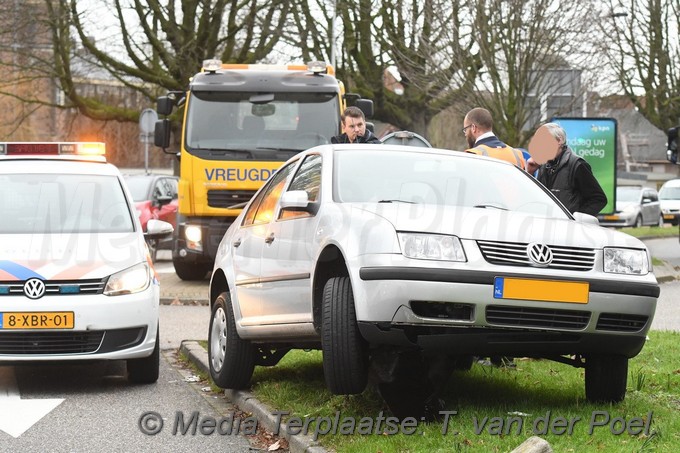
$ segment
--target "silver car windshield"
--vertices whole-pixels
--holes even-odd
[[[641,189],[632,187],[618,187],[616,193],[616,197],[617,202],[639,202]]]
[[[0,174],[0,210],[4,219],[0,224],[0,234],[50,234],[92,232],[134,232],[131,213],[118,178],[104,175],[40,174]]]
[[[382,150],[377,149],[369,151],[365,147],[355,150],[343,150],[335,153],[334,201],[342,202],[411,203],[519,211],[543,217],[558,218],[568,218],[564,211],[529,175],[515,167],[499,162],[469,158],[452,151],[450,155]]]

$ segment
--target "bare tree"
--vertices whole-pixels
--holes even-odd
[[[208,2],[199,0],[100,0],[92,10],[83,9],[82,3],[75,0],[28,0],[41,7],[24,16],[30,18],[17,25],[27,31],[38,27],[44,31],[40,36],[47,37],[47,52],[37,56],[34,48],[30,49],[30,71],[20,71],[16,57],[22,49],[15,50],[13,59],[3,59],[2,63],[14,77],[4,87],[27,82],[29,77],[55,82],[65,96],[61,103],[49,98],[38,98],[30,92],[15,96],[25,104],[41,104],[61,108],[76,109],[87,117],[100,120],[137,121],[140,111],[139,104],[129,107],[122,103],[115,104],[82,88],[84,80],[102,76],[138,93],[150,104],[161,91],[185,89],[190,77],[199,70],[204,59],[219,58],[228,63],[255,63],[269,55],[278,42],[285,27],[291,3],[284,0],[217,0]],[[0,88],[0,95],[10,95],[10,91]],[[5,6],[9,9],[18,7],[14,4]]]
[[[566,10],[563,2],[558,0],[479,0],[468,3],[470,8],[460,26],[471,30],[468,46],[450,47],[452,64],[465,69],[472,53],[480,68],[476,75],[473,87],[464,91],[463,101],[456,105],[461,114],[471,107],[482,106],[493,114],[495,132],[506,142],[515,146],[525,146],[538,124],[554,116],[582,114],[584,95],[590,84],[588,76],[596,73],[598,66],[591,21],[595,13],[594,2],[587,0],[576,3]],[[469,78],[456,74],[457,84],[469,84]]]
[[[630,100],[651,123],[664,130],[670,127],[680,124],[680,3],[676,0],[608,0],[608,21],[602,24],[606,27],[605,54],[615,72],[615,80]]]
[[[342,40],[339,51],[338,72],[354,90],[376,101],[377,117],[403,128],[425,133],[433,116],[451,106],[461,114],[473,107],[483,106],[494,114],[497,134],[515,146],[525,145],[537,124],[553,115],[576,114],[582,112],[583,96],[590,83],[587,78],[597,66],[591,20],[595,13],[593,0],[585,0],[565,10],[561,0],[471,0],[467,2],[453,2],[442,0],[387,0],[376,4],[368,0],[355,0],[343,3],[338,14],[342,23]],[[395,66],[403,78],[404,94],[400,96],[386,89],[382,82],[385,68]],[[331,24],[332,12],[327,0],[308,0],[315,10],[325,12],[324,24]],[[299,45],[303,53],[314,54],[319,40],[303,40]],[[309,30],[312,17],[297,18],[300,29]],[[456,141],[451,135],[445,141]],[[459,128],[447,128],[454,133]]]

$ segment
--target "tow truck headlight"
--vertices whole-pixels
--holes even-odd
[[[402,254],[409,258],[449,261],[465,262],[466,258],[463,247],[458,237],[446,235],[415,233],[398,233]]]
[[[137,293],[147,289],[151,280],[151,273],[148,263],[144,262],[114,274],[109,277],[105,288],[103,294],[109,296],[113,296]]]
[[[644,275],[649,272],[648,260],[647,253],[643,250],[635,249],[613,248],[604,248],[604,272],[610,273],[625,274]]]
[[[188,249],[190,249],[198,251],[202,251],[202,234],[200,226],[190,225],[185,228],[184,233]]]

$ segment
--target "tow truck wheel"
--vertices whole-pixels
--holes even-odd
[[[208,272],[211,270],[209,266],[199,263],[191,263],[173,259],[173,265],[176,273],[179,278],[186,281],[192,281],[203,280]]]

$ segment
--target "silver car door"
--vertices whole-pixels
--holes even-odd
[[[319,204],[321,176],[321,155],[308,155],[295,174],[287,191],[306,191],[310,209],[289,209],[279,210],[277,221],[270,224],[262,255],[262,285],[263,289],[262,300],[263,308],[262,321],[269,324],[312,323],[311,276],[315,246],[314,239],[318,218],[315,214]]]
[[[241,325],[257,324],[262,313],[261,300],[262,287],[261,276],[261,257],[270,223],[273,219],[274,208],[288,177],[295,165],[290,164],[278,171],[255,197],[244,215],[242,224],[231,239],[232,261],[238,308],[241,316]]]

